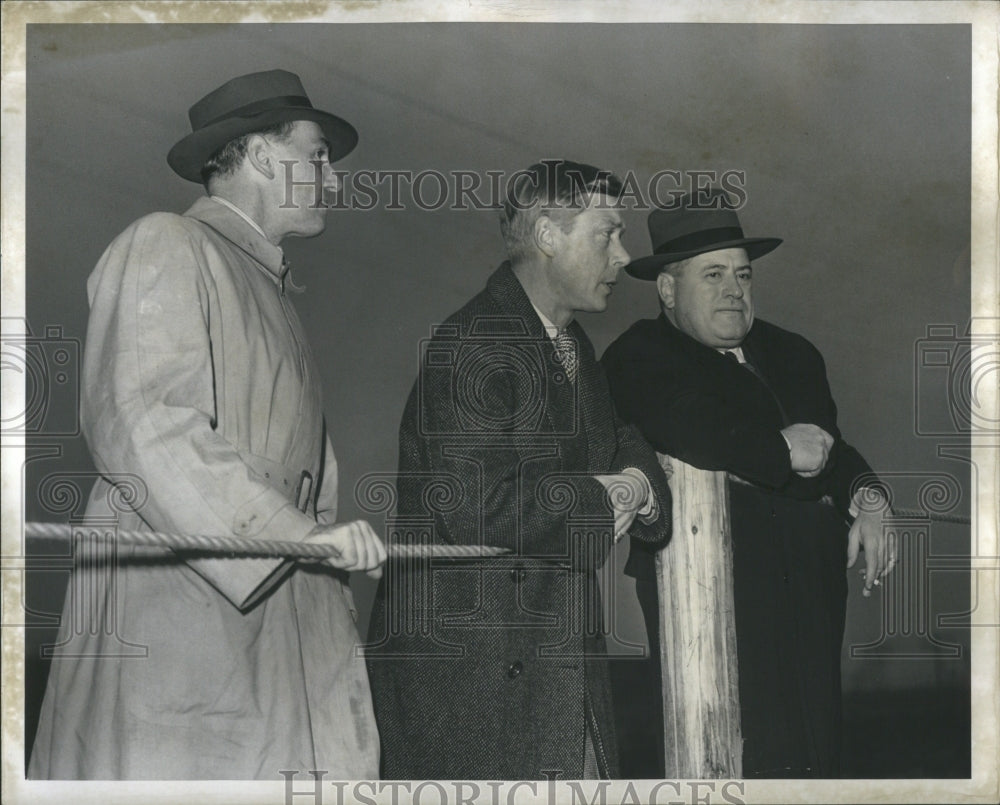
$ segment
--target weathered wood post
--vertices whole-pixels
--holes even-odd
[[[673,499],[673,537],[656,559],[660,614],[660,643],[664,713],[666,778],[676,779],[741,778],[742,758],[729,508],[725,473],[701,470],[668,456],[658,455],[668,475]]]

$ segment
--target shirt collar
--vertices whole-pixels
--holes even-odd
[[[746,363],[746,360],[741,346],[737,346],[739,347],[728,349],[718,348],[718,353],[723,354],[729,352],[735,355],[741,364]]]
[[[203,196],[197,200],[185,214],[202,221],[252,257],[266,274],[278,285],[288,269],[282,249],[269,241],[262,233],[260,227],[238,208],[222,199]]]
[[[210,199],[227,207],[237,214],[247,222],[263,237],[267,237],[262,228],[245,212],[236,205],[224,198],[216,195],[209,195]]]
[[[558,335],[561,329],[551,322],[548,318],[538,307],[531,303],[543,326],[548,336],[554,340]]]

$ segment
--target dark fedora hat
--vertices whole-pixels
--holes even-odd
[[[751,261],[775,249],[783,240],[776,238],[749,238],[745,237],[737,214],[722,191],[713,189],[698,200],[696,205],[691,195],[683,196],[676,208],[656,208],[648,215],[648,225],[654,254],[632,261],[626,268],[627,273],[640,280],[655,280],[663,266],[708,252],[731,248],[745,248]]]
[[[208,158],[228,142],[245,134],[283,122],[303,120],[317,122],[329,143],[331,161],[341,158],[354,149],[358,139],[357,131],[343,119],[313,107],[297,74],[282,70],[271,70],[244,75],[230,80],[194,104],[189,111],[192,132],[175,144],[168,154],[167,161],[171,168],[184,179],[200,183],[202,168]]]

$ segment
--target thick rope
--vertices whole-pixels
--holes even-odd
[[[893,507],[891,516],[896,517],[907,517],[919,519],[928,519],[932,521],[970,525],[972,520],[966,516],[929,513],[921,510],[900,509]]]
[[[24,535],[30,539],[70,540],[77,533],[93,541],[116,542],[126,544],[213,553],[225,556],[269,556],[303,558],[327,558],[340,556],[340,551],[331,544],[277,541],[232,537],[194,535],[101,528],[58,523],[26,522]],[[399,544],[391,543],[386,546],[389,558],[477,558],[509,554],[508,549],[489,546],[424,544]]]

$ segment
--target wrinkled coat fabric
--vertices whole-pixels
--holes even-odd
[[[99,474],[86,510],[87,523],[111,514],[121,528],[296,541],[336,516],[336,461],[322,421],[320,381],[300,323],[281,286],[282,253],[232,211],[204,197],[183,216],[158,213],[137,221],[110,245],[87,283],[91,306],[83,373],[82,424]],[[378,774],[378,742],[363,663],[354,653],[358,640],[347,581],[326,565],[269,559],[198,558],[165,550],[121,547],[117,562],[76,567],[70,583],[29,770],[34,779],[281,779],[280,770],[326,769],[332,777],[366,778]],[[304,470],[312,477],[296,506],[295,494]]]
[[[660,515],[653,523],[634,522],[632,539],[663,540],[669,527],[669,490],[648,444],[615,417],[605,379],[584,331],[576,322],[567,329],[578,345],[579,364],[575,383],[567,382],[538,316],[507,263],[493,274],[484,290],[435,331],[404,413],[400,430],[398,538],[449,544],[483,544],[511,548],[510,557],[429,565],[389,563],[376,597],[367,652],[383,749],[383,773],[386,778],[539,779],[547,776],[582,777],[588,726],[600,774],[616,776],[617,761],[604,628],[596,573],[607,557],[614,523],[603,486],[591,476],[636,466],[648,476],[659,501]]]

